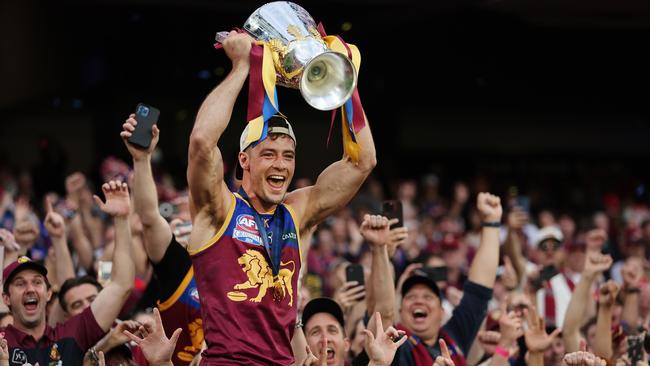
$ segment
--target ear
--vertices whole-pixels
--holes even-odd
[[[52,289],[49,289],[47,292],[47,301],[49,304],[50,299],[51,300],[53,293]]]
[[[345,350],[346,353],[349,352],[351,344],[351,343],[348,337],[347,336],[344,340]]]
[[[10,306],[10,299],[9,295],[5,292],[3,291],[2,295],[4,304],[8,307]]]
[[[250,164],[250,160],[247,152],[239,152],[238,158],[240,166],[241,166],[244,171],[246,171],[250,169],[249,164]]]

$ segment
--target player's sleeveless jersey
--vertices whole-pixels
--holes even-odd
[[[283,204],[277,206],[278,213],[260,213],[260,219],[269,230],[261,230],[257,227],[254,209],[238,194],[233,194],[231,207],[223,225],[215,236],[201,248],[190,253],[193,261],[196,282],[199,289],[204,332],[208,348],[203,354],[202,365],[289,365],[294,362],[290,343],[295,326],[296,317],[298,276],[300,269],[299,222],[290,206]],[[282,243],[278,276],[274,278],[270,260],[261,237],[263,231],[267,232],[271,246]],[[274,221],[283,222],[282,227],[274,231]],[[280,234],[273,238],[273,231]]]
[[[173,364],[183,366],[189,364],[197,353],[201,350],[204,334],[202,323],[198,291],[194,277],[194,272],[191,266],[182,282],[174,294],[168,299],[158,305],[163,323],[168,337],[178,328],[183,328],[172,357]]]

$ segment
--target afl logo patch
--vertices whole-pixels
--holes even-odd
[[[232,238],[251,244],[259,246],[262,245],[262,239],[259,233],[257,225],[255,219],[252,215],[243,214],[236,217],[236,226],[233,231]]]
[[[192,299],[198,303],[200,301],[199,297],[199,293],[196,287],[193,287],[190,291],[190,295]]]

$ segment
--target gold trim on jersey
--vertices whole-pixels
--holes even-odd
[[[181,283],[172,295],[168,299],[161,303],[160,300],[157,303],[160,311],[164,311],[169,308],[176,303],[176,302],[182,295],[191,281],[194,275],[193,266],[191,266]]]
[[[228,212],[221,227],[217,233],[204,245],[198,249],[193,251],[191,250],[188,251],[191,256],[195,255],[207,249],[217,242],[221,237],[229,225],[233,215],[235,209],[237,204],[235,195],[233,193],[232,198],[232,202]]]

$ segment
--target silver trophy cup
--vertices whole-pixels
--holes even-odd
[[[254,11],[242,27],[255,39],[266,42],[271,47],[277,76],[277,84],[291,88],[298,88],[306,102],[316,109],[326,111],[335,109],[341,106],[352,96],[357,84],[357,75],[355,67],[349,58],[344,55],[329,49],[317,30],[315,22],[305,9],[294,3],[283,1],[279,1],[266,4]],[[229,32],[218,32],[216,42],[222,42]]]

